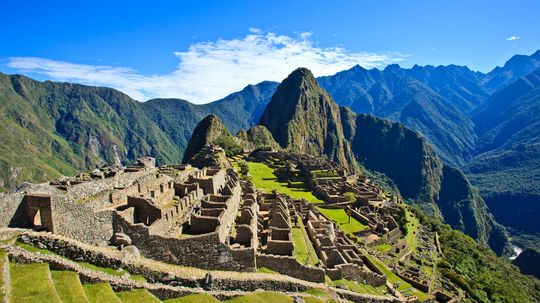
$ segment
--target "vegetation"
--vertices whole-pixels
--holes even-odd
[[[430,296],[423,292],[415,288],[410,284],[406,282],[393,273],[387,266],[375,257],[371,255],[366,251],[363,252],[387,278],[390,283],[397,285],[397,289],[401,292],[406,292],[417,296],[422,302],[430,298]]]
[[[305,188],[289,188],[287,182],[279,182],[271,167],[263,163],[255,162],[248,162],[249,171],[251,176],[251,180],[257,188],[265,192],[270,192],[275,189],[277,192],[288,195],[295,199],[304,199],[311,203],[324,203],[323,201],[313,195],[309,189]]]
[[[99,283],[95,284],[86,284],[82,286],[90,303],[123,303],[116,295],[111,287],[108,283]]]
[[[297,227],[292,227],[292,234],[294,246],[294,253],[295,257],[299,263],[306,265],[312,266],[316,266],[319,260],[316,253],[306,232],[301,220],[298,220],[299,222]]]
[[[199,293],[201,294],[195,294],[187,295],[182,297],[166,300],[165,299],[164,303],[217,303],[222,302],[212,296],[209,295],[204,293]]]
[[[318,206],[318,210],[332,221],[334,221],[341,230],[347,234],[352,235],[357,232],[370,228],[357,220],[353,216],[349,217],[344,209],[340,208],[334,209],[319,207]]]
[[[376,287],[375,287],[371,285],[364,284],[354,281],[343,279],[339,279],[341,280],[333,280],[332,282],[334,286],[338,286],[342,285],[347,287],[349,290],[360,293],[376,295],[385,295],[386,290],[386,286]]]
[[[45,263],[36,263],[23,265],[15,264],[10,264],[10,277],[11,281],[9,302],[26,303],[33,303],[44,302],[42,303],[56,302],[61,303],[61,300],[56,291],[51,278],[49,270],[49,265]],[[28,283],[31,281],[39,281],[39,283]]]
[[[484,245],[478,243],[468,236],[459,231],[454,230],[449,226],[432,217],[426,216],[421,212],[413,208],[415,214],[424,226],[438,233],[442,248],[443,256],[437,265],[439,272],[468,293],[469,298],[464,301],[470,302],[474,300],[478,302],[540,302],[540,280],[521,274],[517,268],[504,259],[497,257],[495,253]]]
[[[136,289],[129,291],[117,292],[116,294],[119,299],[124,303],[160,303],[161,301],[154,296],[145,289]]]
[[[80,281],[77,273],[72,271],[51,271],[51,275],[53,280],[56,291],[63,303],[73,303],[88,302],[83,288]]]
[[[262,291],[260,292],[254,292],[250,294],[234,298],[226,301],[226,302],[231,303],[264,303],[268,302],[277,303],[292,303],[293,299],[288,296],[274,292],[266,291]]]
[[[0,302],[5,302],[5,286],[4,275],[2,274],[0,274]],[[6,252],[5,250],[0,248],[0,268],[4,269],[6,258]]]

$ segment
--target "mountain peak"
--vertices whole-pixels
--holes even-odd
[[[205,147],[213,144],[218,141],[234,142],[233,137],[216,115],[212,113],[207,116],[196,125],[191,138],[186,148],[182,163],[190,163],[196,154]]]
[[[298,68],[291,73],[278,87],[262,116],[259,123],[267,128],[282,147],[294,152],[316,155],[325,155],[329,158],[347,167],[351,167],[352,154],[350,154],[350,149],[344,139],[339,107],[325,90],[321,88],[310,71],[305,68]]]

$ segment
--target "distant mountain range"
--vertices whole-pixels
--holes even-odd
[[[432,145],[435,152],[444,162],[464,170],[498,219],[506,225],[531,233],[540,232],[540,226],[531,219],[537,217],[540,210],[540,187],[538,131],[538,69],[540,65],[540,50],[530,56],[516,55],[503,66],[485,74],[460,66],[416,66],[408,70],[392,64],[383,70],[373,69],[367,70],[357,66],[332,76],[318,78],[317,81],[339,105],[347,106],[358,114],[365,113],[398,122],[419,133]],[[140,103],[113,89],[47,81],[39,82],[23,76],[0,74],[0,165],[0,187],[8,189],[18,185],[25,180],[42,181],[117,161],[130,161],[141,155],[155,155],[160,163],[180,162],[192,132],[198,122],[210,113],[215,113],[232,133],[249,128],[258,122],[280,83],[264,82],[249,86],[220,100],[199,106],[181,99],[155,99]],[[313,143],[326,155],[335,159],[350,159],[354,148],[351,126],[346,123],[324,125],[311,125],[314,129],[329,128],[328,134]],[[344,146],[344,154],[335,155],[327,151],[324,144],[330,141]],[[325,114],[339,112],[341,119],[354,116],[351,111],[328,109]],[[361,115],[348,121],[362,122]],[[276,140],[281,143],[286,141],[277,134]],[[298,121],[299,127],[306,126],[304,122]]]

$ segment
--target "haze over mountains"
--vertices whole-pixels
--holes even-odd
[[[516,55],[505,64],[484,75],[461,66],[416,66],[408,70],[392,64],[383,70],[367,70],[357,66],[332,76],[322,77],[316,80],[328,93],[319,92],[319,109],[330,119],[321,121],[322,125],[310,125],[300,119],[293,119],[299,129],[326,133],[312,142],[321,153],[342,162],[349,162],[356,149],[375,159],[376,150],[365,150],[353,131],[360,123],[364,129],[377,124],[377,130],[389,136],[398,126],[368,116],[358,115],[327,102],[332,97],[340,105],[349,106],[355,113],[366,113],[398,122],[421,134],[433,147],[419,141],[417,148],[426,151],[432,159],[439,159],[435,153],[448,164],[462,168],[471,178],[497,218],[506,225],[531,233],[540,232],[540,226],[532,221],[540,211],[538,123],[540,50],[530,56]],[[154,155],[162,163],[180,162],[190,136],[197,123],[210,113],[215,113],[232,133],[254,126],[259,120],[270,129],[281,146],[303,139],[279,134],[280,123],[268,120],[263,113],[279,84],[274,82],[264,82],[249,86],[218,101],[199,106],[180,99],[156,99],[140,103],[113,89],[92,87],[69,83],[41,82],[22,76],[0,74],[0,119],[3,144],[0,148],[0,177],[4,188],[10,188],[25,180],[42,181],[115,161],[129,161],[141,155]],[[461,181],[461,173],[437,160],[433,160],[438,172]],[[392,179],[396,176],[372,160],[364,164],[369,168],[386,172]],[[467,190],[458,194],[475,197],[475,190]],[[405,149],[397,148],[392,156],[398,158]],[[402,131],[391,142],[396,143],[407,131]],[[287,107],[278,107],[275,112],[287,113]],[[340,146],[337,154],[326,146]],[[447,191],[437,192],[440,197],[452,193]],[[466,226],[458,216],[456,223]],[[381,143],[378,150],[389,148]]]

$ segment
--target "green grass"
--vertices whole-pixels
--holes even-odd
[[[222,302],[211,296],[207,294],[202,293],[200,294],[193,294],[173,299],[165,300],[164,303],[217,303]]]
[[[31,245],[19,241],[15,241],[15,246],[19,247],[27,251],[31,252],[44,254],[49,255],[57,255],[57,254],[51,251],[45,249],[41,249]]]
[[[270,303],[268,302],[275,303],[293,303],[293,299],[290,297],[279,293],[267,291],[260,292],[256,292],[246,295],[239,297],[233,298],[224,302],[235,303]]]
[[[272,270],[265,267],[261,267],[257,269],[257,273],[261,273],[274,274],[280,274],[277,272]]]
[[[370,228],[363,224],[351,216],[349,223],[349,218],[347,214],[344,209],[340,208],[336,209],[329,209],[318,207],[319,211],[326,216],[331,220],[335,222],[340,229],[347,234],[351,235],[357,232]]]
[[[384,275],[386,275],[388,281],[393,284],[400,283],[397,289],[401,292],[408,292],[412,294],[417,296],[421,301],[425,301],[432,297],[425,293],[415,288],[410,284],[406,282],[393,273],[390,269],[376,258],[370,255],[366,251],[362,251],[375,265],[378,269],[382,271]]]
[[[257,188],[264,192],[272,192],[275,188],[280,193],[285,194],[295,199],[304,199],[311,203],[323,203],[325,202],[314,196],[308,188],[289,188],[287,182],[279,182],[271,167],[263,163],[253,162],[247,162],[251,176],[251,180]]]
[[[384,291],[386,288],[384,285],[379,287],[375,287],[371,285],[364,284],[354,281],[343,279],[339,279],[341,280],[334,280],[333,283],[336,286],[345,285],[350,290],[355,292],[360,293],[375,295],[379,295],[384,296]]]
[[[392,249],[392,245],[391,245],[387,243],[382,243],[384,244],[380,244],[373,247],[376,250],[382,253],[384,253]]]
[[[299,226],[291,228],[294,246],[294,255],[298,262],[305,265],[316,266],[319,262],[316,252],[312,245],[304,228],[303,223],[299,219]]]
[[[98,283],[96,284],[86,284],[82,286],[88,298],[90,303],[123,303],[116,295],[111,287],[108,283]]]
[[[319,298],[313,297],[303,297],[304,302],[307,303],[325,303],[326,301]]]
[[[116,293],[116,294],[120,300],[124,303],[160,303],[161,301],[154,296],[145,289],[133,289],[135,290],[120,292]]]
[[[418,219],[413,213],[408,210],[406,210],[406,216],[407,222],[406,224],[407,234],[405,238],[406,243],[410,250],[413,251],[418,247],[418,244],[416,234],[418,230],[419,224],[420,224]]]
[[[24,303],[55,302],[61,303],[61,300],[56,291],[51,278],[48,264],[44,263],[36,263],[32,264],[21,265],[17,264],[10,264],[10,276],[11,282],[10,287],[11,289],[9,299],[10,302]]]
[[[77,273],[72,271],[51,271],[51,274],[56,291],[63,303],[71,303],[88,302]]]
[[[2,274],[5,265],[6,257],[6,253],[4,249],[0,249],[0,298],[0,302],[4,302],[6,294],[5,293],[5,286],[4,275]]]

